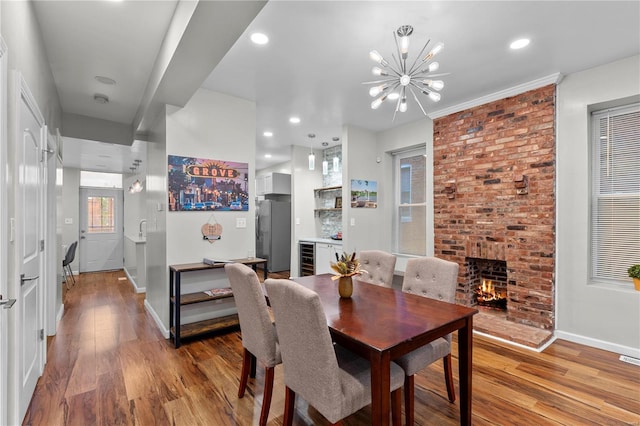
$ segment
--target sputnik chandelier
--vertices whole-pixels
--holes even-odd
[[[371,109],[376,109],[386,100],[396,100],[396,105],[393,120],[398,112],[406,112],[408,91],[426,116],[426,113],[415,92],[419,91],[433,101],[438,102],[442,96],[438,93],[444,86],[444,82],[440,80],[433,80],[433,78],[449,74],[431,74],[439,69],[439,63],[431,61],[444,47],[444,43],[437,43],[426,55],[422,56],[430,43],[429,39],[411,65],[407,67],[407,62],[409,46],[409,38],[413,31],[413,27],[409,25],[403,25],[393,32],[398,55],[392,54],[394,65],[387,62],[381,54],[375,50],[370,51],[370,58],[380,65],[372,68],[372,75],[386,77],[379,80],[364,82],[362,84],[373,84],[369,91],[370,96],[376,98],[371,104]]]

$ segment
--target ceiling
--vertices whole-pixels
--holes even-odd
[[[257,147],[256,170],[289,160],[291,144],[321,149],[321,143],[341,136],[343,125],[353,125],[379,132],[424,117],[415,101],[409,99],[407,112],[401,113],[392,121],[395,104],[386,101],[378,110],[371,110],[368,89],[362,82],[372,80],[369,50],[376,49],[391,62],[391,53],[395,51],[393,32],[401,25],[410,24],[414,29],[408,55],[411,62],[427,40],[444,42],[445,48],[437,57],[445,84],[440,102],[434,103],[418,94],[428,114],[557,73],[569,74],[640,53],[640,1],[534,1],[423,1],[272,1],[265,6],[202,84],[206,88],[254,101],[257,107]],[[79,114],[132,124],[175,7],[176,1],[110,1],[35,1],[36,12],[42,28],[45,44],[64,112]],[[95,167],[88,155],[77,158],[65,155],[65,163],[88,169]],[[248,37],[254,30],[267,34],[271,42],[262,46],[252,44]],[[531,38],[529,47],[515,51],[509,48],[509,42],[522,37]],[[94,80],[95,75],[109,76],[117,81],[116,86],[107,86]],[[103,106],[92,101],[95,92],[109,95],[110,102]],[[287,121],[293,114],[301,118],[301,124],[292,125]],[[269,138],[262,135],[267,130],[274,134]],[[306,137],[310,132],[317,135],[313,140]]]

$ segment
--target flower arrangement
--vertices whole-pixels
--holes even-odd
[[[366,272],[366,271],[360,268],[360,263],[356,256],[356,251],[351,254],[344,252],[339,256],[336,252],[336,263],[331,262],[330,267],[338,274],[331,278],[334,280],[342,277],[349,277],[360,274]]]

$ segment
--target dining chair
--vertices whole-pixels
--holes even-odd
[[[454,303],[456,290],[459,264],[434,257],[410,258],[406,266],[402,287],[402,291],[446,302]],[[415,350],[394,361],[402,367],[405,373],[404,389],[405,393],[405,425],[414,425],[414,374],[442,357],[447,391],[449,401],[453,403],[455,399],[455,393],[453,381],[451,359],[451,333]]]
[[[74,285],[75,283],[75,279],[72,271],[70,265],[75,259],[75,254],[77,245],[77,241],[72,242],[67,249],[65,256],[62,262],[64,278],[68,290],[69,288],[69,284],[68,280],[70,276]]]
[[[292,281],[281,279],[266,279],[265,285],[274,315],[283,360],[284,380],[286,388],[283,425],[288,426],[292,425],[296,395],[300,395],[332,424],[339,424],[341,420],[371,403],[371,378],[370,363],[365,359],[332,342],[325,314],[318,295],[314,292]],[[390,382],[393,424],[398,426],[401,422],[401,392],[404,374],[401,368],[391,362]]]
[[[366,271],[359,275],[358,280],[385,287],[392,287],[396,261],[396,257],[392,254],[379,250],[360,251],[360,262],[362,269]]]
[[[241,377],[238,393],[239,398],[243,397],[246,389],[252,361],[259,360],[265,367],[265,378],[262,407],[259,423],[262,426],[267,422],[272,396],[275,366],[282,362],[276,331],[269,314],[265,296],[257,275],[250,267],[240,263],[227,263],[224,268],[229,280],[238,312],[243,346],[243,357]]]

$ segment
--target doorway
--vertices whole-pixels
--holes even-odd
[[[122,269],[124,265],[123,234],[123,189],[84,188],[80,188],[80,219],[79,262],[80,272],[91,272]]]

